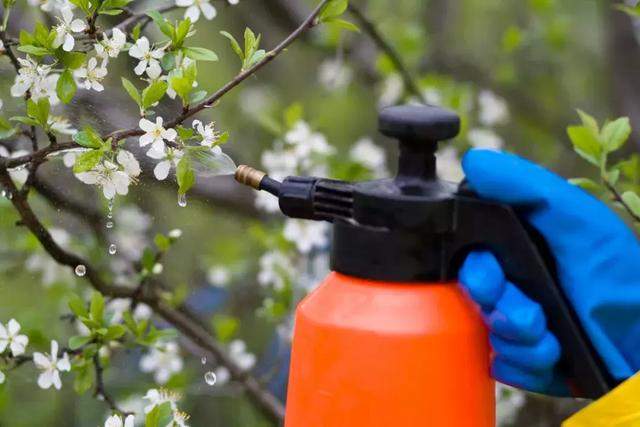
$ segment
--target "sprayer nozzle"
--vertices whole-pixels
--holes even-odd
[[[266,175],[266,173],[255,169],[249,166],[244,165],[240,165],[236,170],[235,175],[235,180],[240,183],[251,187],[257,190],[261,190],[260,185],[263,179]]]

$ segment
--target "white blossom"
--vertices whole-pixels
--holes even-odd
[[[157,70],[161,69],[159,60],[165,55],[163,49],[152,49],[149,41],[145,36],[141,36],[129,50],[129,55],[139,60],[139,62],[134,71],[137,75],[141,75],[145,73],[145,71],[159,74]]]
[[[38,251],[27,258],[25,265],[27,270],[40,273],[43,286],[46,288],[57,282],[70,280],[73,276],[68,267],[61,265],[50,256],[42,251]],[[58,228],[51,228],[49,231],[54,241],[62,248],[68,248],[70,241],[70,236],[65,230]]]
[[[370,138],[365,137],[358,140],[351,149],[349,153],[352,160],[361,164],[374,173],[375,177],[381,177],[387,175],[385,163],[386,163],[386,156],[384,150],[373,142]]]
[[[190,417],[189,416],[189,415],[181,411],[175,411],[173,414],[173,423],[172,427],[190,427],[186,423]]]
[[[69,120],[62,116],[56,116],[50,115],[48,119],[48,124],[51,130],[59,134],[68,135],[74,135],[78,132],[77,129],[73,128]]]
[[[259,284],[263,286],[272,286],[276,290],[282,290],[285,286],[290,278],[293,268],[291,261],[283,252],[277,251],[269,251],[262,255],[259,261],[260,269],[257,278]]]
[[[10,350],[13,357],[23,355],[28,344],[29,340],[27,336],[19,333],[21,328],[20,324],[15,319],[11,319],[8,323],[6,327],[0,323],[0,353],[3,353],[8,347]]]
[[[313,132],[308,124],[303,121],[298,121],[289,132],[287,132],[284,138],[287,143],[293,145],[298,158],[303,160],[313,154],[328,155],[333,153],[334,149],[328,143],[325,136],[321,133]]]
[[[165,151],[165,141],[175,141],[177,134],[176,129],[165,129],[163,126],[163,117],[158,116],[155,123],[149,120],[144,118],[139,121],[139,126],[145,133],[139,139],[140,146],[143,147],[152,144],[152,148],[156,151]]]
[[[441,149],[436,153],[438,177],[444,180],[454,182],[459,182],[464,178],[464,174],[457,151],[454,147],[448,146]]]
[[[219,366],[215,368],[214,373],[216,377],[216,385],[220,386],[226,384],[231,379],[231,375],[228,369],[224,366]]]
[[[55,26],[56,36],[54,43],[54,47],[62,46],[63,50],[69,52],[73,50],[75,43],[73,33],[82,33],[87,27],[86,23],[80,19],[74,18],[72,10],[68,8],[64,8],[60,10],[62,17],[58,17],[59,24]]]
[[[472,128],[474,129],[469,130],[467,137],[471,145],[476,148],[482,148],[486,149],[499,150],[503,148],[504,142],[502,138],[492,130],[490,129]]]
[[[299,252],[305,254],[310,252],[314,248],[324,248],[328,243],[328,236],[326,224],[322,222],[309,221],[296,219],[287,219],[285,223],[284,234],[285,239],[295,244]]]
[[[167,178],[172,168],[177,166],[184,153],[182,150],[176,148],[168,147],[165,149],[160,149],[154,144],[151,149],[147,151],[147,156],[151,158],[159,161],[154,168],[154,175],[157,180],[161,181]]]
[[[285,150],[276,148],[275,150],[267,150],[262,153],[261,162],[267,171],[269,175],[275,179],[281,180],[288,176],[297,174],[298,165],[298,158],[293,150]],[[259,195],[262,192],[258,192]]]
[[[224,286],[228,284],[231,278],[231,274],[229,270],[225,267],[220,265],[216,265],[209,268],[207,274],[207,279],[210,285],[215,286]]]
[[[93,170],[76,174],[77,178],[86,184],[95,185],[102,187],[104,197],[108,199],[113,199],[116,194],[124,195],[128,194],[128,187],[140,173],[140,167],[138,162],[133,155],[133,154],[125,150],[119,150],[117,157],[118,165],[106,159],[98,164]]]
[[[51,353],[49,354],[37,352],[33,354],[34,365],[42,371],[38,378],[38,386],[43,389],[48,389],[53,385],[57,390],[61,389],[62,383],[61,384],[60,372],[69,372],[71,368],[67,352],[63,354],[62,358],[58,359],[58,345],[57,341],[53,340],[51,342]]]
[[[172,229],[168,234],[169,237],[173,239],[179,239],[182,235],[183,233],[181,229]]]
[[[104,89],[102,82],[107,75],[107,69],[102,65],[99,66],[96,58],[90,58],[85,66],[81,67],[74,72],[75,77],[79,79],[79,86],[87,90],[92,89],[97,92],[102,92]]]
[[[210,3],[210,0],[176,0],[176,5],[180,7],[187,7],[187,9],[184,16],[194,22],[198,21],[201,14],[203,14],[207,20],[211,20],[215,18],[217,14],[215,7]]]
[[[114,26],[111,38],[110,38],[105,34],[102,41],[98,42],[94,46],[97,56],[105,61],[111,58],[116,58],[125,46],[126,42],[126,34]]]
[[[134,415],[128,415],[124,420],[118,415],[113,415],[106,420],[104,427],[134,427],[135,423],[135,419]]]
[[[150,412],[157,406],[159,406],[169,401],[172,411],[177,411],[177,403],[181,398],[180,394],[163,389],[149,389],[143,398],[144,399],[149,401],[149,405],[147,405],[144,409],[145,414]]]
[[[18,186],[22,186],[26,181],[28,177],[29,173],[27,169],[23,166],[19,166],[19,167],[8,170],[10,176],[14,182]],[[11,158],[16,158],[24,156],[29,154],[29,152],[25,150],[17,150],[10,153],[4,146],[0,146],[0,157]]]
[[[402,97],[404,90],[404,84],[401,77],[398,73],[391,74],[383,81],[380,96],[379,94],[378,105],[380,107],[384,107],[394,105],[398,103]]]
[[[29,90],[31,93],[31,97],[35,102],[42,98],[49,98],[51,105],[55,105],[60,102],[56,94],[56,86],[59,76],[58,74],[51,74],[51,66],[47,65],[40,65],[27,54],[26,58],[17,58],[20,66],[13,85],[10,90],[13,97],[23,97]]]
[[[318,71],[318,77],[319,81],[327,90],[332,91],[343,89],[349,85],[352,79],[353,73],[351,69],[340,59],[327,59],[320,64]]]
[[[152,222],[150,216],[141,211],[136,205],[132,205],[119,208],[115,211],[114,217],[116,228],[114,234],[115,242],[119,249],[119,253],[127,259],[132,261],[140,259],[145,248],[148,244],[148,240],[146,234],[150,227]]]
[[[192,126],[200,136],[203,139],[199,142],[203,146],[212,146],[218,142],[220,135],[215,129],[215,123],[211,122],[205,126],[200,120],[194,120]]]
[[[155,347],[151,349],[149,353],[145,354],[140,361],[140,369],[144,372],[153,372],[155,381],[160,384],[164,384],[169,380],[172,375],[181,371],[183,367],[183,361],[179,353],[179,346],[174,342],[170,342],[160,347]]]
[[[65,9],[74,9],[75,6],[67,0],[28,0],[29,5],[37,7],[38,5],[43,11],[48,12],[61,11]]]
[[[234,361],[239,368],[244,371],[249,370],[255,365],[256,360],[256,356],[247,351],[246,344],[245,342],[239,339],[237,339],[232,341],[229,345],[229,354],[230,358]]]
[[[509,110],[506,101],[491,91],[487,90],[483,90],[478,94],[479,118],[480,123],[486,126],[492,126],[504,124],[509,121]]]
[[[265,191],[260,191],[255,193],[255,206],[260,209],[266,212],[272,213],[279,212],[279,202],[278,198]],[[277,179],[276,175],[270,174],[270,176]],[[288,175],[284,175],[280,178],[287,176]]]
[[[110,321],[111,324],[121,323],[125,312],[131,309],[132,303],[131,299],[123,298],[114,298],[107,303],[105,307],[105,312]],[[136,321],[146,320],[150,318],[152,314],[152,311],[150,307],[143,303],[138,303],[133,311],[132,316]]]

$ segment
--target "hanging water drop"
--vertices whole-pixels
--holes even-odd
[[[7,192],[5,190],[1,190],[3,191],[0,191],[0,196],[2,197],[6,197]]]
[[[107,215],[108,219],[112,219],[113,217],[113,211],[114,203],[112,199],[108,201],[108,213]]]
[[[117,251],[117,247],[116,244],[111,244],[108,249],[109,254],[111,255],[115,255]]]
[[[204,365],[207,363],[207,359],[206,356],[203,356],[201,359],[201,364]]]
[[[75,266],[75,274],[80,277],[83,277],[86,273],[86,266],[82,264]]]
[[[112,221],[107,221],[106,224],[106,228],[108,229],[112,229],[114,226],[114,222]]]
[[[10,200],[12,200],[13,196],[13,194],[9,191],[7,191],[6,194],[6,198]]]
[[[186,207],[187,205],[187,203],[186,194],[179,194],[178,201],[178,205],[181,207]]]
[[[205,373],[204,378],[206,383],[211,386],[215,385],[217,378],[215,373],[211,371],[209,371]]]

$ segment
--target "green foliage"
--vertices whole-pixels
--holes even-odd
[[[636,18],[640,17],[640,4],[639,4],[635,6],[631,6],[623,4],[618,4],[613,7],[625,13],[634,18]]]
[[[145,422],[145,427],[161,427],[168,426],[173,424],[173,413],[170,401],[165,403],[156,406],[146,415]]]
[[[259,49],[261,40],[261,35],[256,36],[254,32],[249,28],[247,27],[244,33],[244,51],[241,47],[237,40],[229,33],[225,31],[221,31],[220,33],[229,40],[232,48],[242,62],[241,70],[244,71],[252,67],[266,57],[266,51],[263,49]]]
[[[195,61],[186,67],[178,70],[175,70],[169,80],[169,84],[182,100],[184,106],[190,105],[191,95],[197,76],[197,67]]]
[[[16,132],[16,128],[7,120],[3,117],[0,117],[0,139],[6,139],[12,137]]]
[[[195,183],[195,175],[191,161],[188,156],[184,156],[179,162],[176,169],[176,175],[179,188],[178,193],[182,195],[186,194],[192,187]]]
[[[164,96],[168,88],[168,84],[163,81],[156,81],[151,83],[148,87],[143,90],[142,95],[142,106],[144,110],[149,108],[159,102]]]
[[[89,148],[97,149],[103,147],[105,144],[99,134],[90,126],[86,126],[83,130],[77,133],[73,137],[73,141],[80,145],[84,147]]]
[[[360,31],[356,25],[349,21],[341,19],[348,7],[348,0],[332,0],[326,4],[320,12],[317,19],[319,23],[331,24],[338,28],[356,32]]]
[[[57,94],[59,98],[63,103],[68,104],[73,98],[77,90],[77,86],[72,74],[70,70],[66,69],[60,76],[57,83],[56,90]]]
[[[31,99],[27,100],[27,109],[26,107],[27,116],[19,116],[13,117],[10,119],[31,126],[40,126],[47,131],[49,127],[48,120],[51,106],[48,98],[41,98],[36,102]]]
[[[124,10],[123,9],[130,4],[134,0],[103,0],[100,5],[98,12],[101,15],[108,15],[112,16],[121,14]]]
[[[57,34],[54,29],[49,30],[46,26],[37,21],[34,30],[31,34],[25,30],[20,30],[18,50],[25,53],[35,56],[44,56],[55,52],[54,44]]]
[[[240,326],[240,322],[238,318],[228,315],[218,314],[213,317],[212,321],[212,325],[216,335],[217,339],[222,342],[229,342],[235,336],[238,331]]]

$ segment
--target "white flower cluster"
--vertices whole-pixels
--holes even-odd
[[[6,350],[9,350],[11,356],[15,357],[24,354],[29,341],[28,337],[20,333],[21,326],[15,319],[11,319],[6,326],[0,323],[0,354],[4,354]],[[5,374],[0,371],[0,384],[4,383],[5,379]]]
[[[138,161],[132,153],[121,148],[116,156],[116,162],[106,159],[104,159],[90,171],[76,174],[77,178],[84,183],[90,185],[96,185],[102,188],[104,197],[108,199],[113,199],[117,194],[122,195],[128,194],[129,185],[135,182],[141,171]]]
[[[60,102],[56,92],[56,86],[60,75],[54,71],[51,65],[39,64],[28,55],[24,58],[17,58],[20,65],[20,67],[14,83],[10,90],[12,97],[21,97],[30,92],[32,100],[37,101],[43,98],[48,98],[51,105],[56,105]]]
[[[61,390],[62,385],[60,376],[60,372],[67,372],[71,370],[71,367],[67,352],[63,353],[62,358],[58,358],[59,347],[57,341],[53,340],[51,342],[51,350],[50,354],[37,352],[33,354],[33,360],[36,367],[42,371],[39,376],[37,382],[39,387],[43,389],[48,389],[53,385],[57,390]]]
[[[153,373],[155,382],[162,385],[166,384],[173,374],[180,372],[183,368],[183,360],[180,355],[179,346],[174,342],[168,342],[154,347],[140,359],[140,369],[144,372],[149,373]]]

